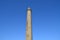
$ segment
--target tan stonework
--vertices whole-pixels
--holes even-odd
[[[26,40],[32,40],[32,27],[31,16],[31,9],[29,7],[27,10],[27,19],[26,30]]]

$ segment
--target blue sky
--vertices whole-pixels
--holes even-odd
[[[32,28],[33,36],[33,40],[60,40],[60,0],[0,0],[0,40],[25,40],[26,38],[26,34],[25,36],[26,32],[26,10],[29,5],[30,5],[30,6],[32,10]]]

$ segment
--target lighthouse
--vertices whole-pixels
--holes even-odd
[[[27,9],[27,15],[26,26],[26,40],[32,40],[32,14],[31,16],[32,12],[32,10],[29,6]]]

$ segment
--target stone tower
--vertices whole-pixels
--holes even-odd
[[[32,11],[30,7],[28,7],[27,12],[27,18],[26,29],[26,40],[32,40],[32,26],[31,15]]]

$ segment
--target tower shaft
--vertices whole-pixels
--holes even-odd
[[[27,10],[27,19],[26,30],[26,40],[32,40],[32,26],[31,15],[31,9],[29,7]]]

